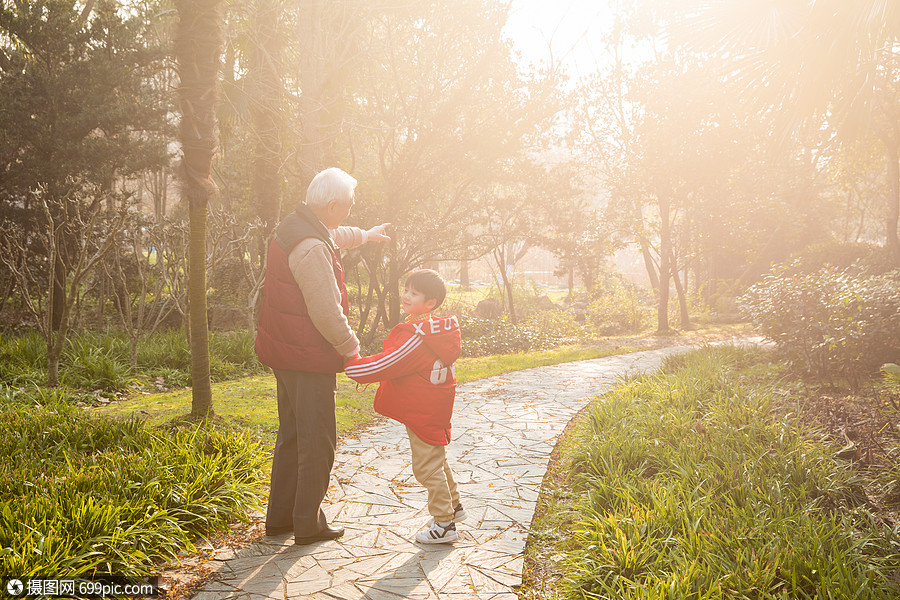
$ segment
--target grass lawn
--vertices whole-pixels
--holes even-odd
[[[709,340],[748,335],[749,331],[745,325],[728,325],[687,332],[665,337],[643,336],[625,336],[604,338],[594,345],[570,345],[548,350],[459,359],[456,364],[456,377],[460,384],[487,377],[517,370],[625,353],[673,344],[700,344]],[[274,434],[278,430],[275,377],[269,374],[251,376],[212,384],[215,414],[234,424],[245,427],[274,442]],[[119,417],[135,416],[155,426],[189,413],[192,391],[188,388],[157,393],[137,393],[106,406],[90,409],[98,414]],[[343,435],[377,417],[372,408],[376,384],[357,390],[356,384],[342,374],[338,374],[337,405],[337,418],[338,436]]]
[[[275,379],[273,375],[255,375],[213,385],[214,409],[217,415],[260,434],[264,438],[273,438],[278,426]],[[516,370],[629,352],[638,349],[631,347],[602,347],[565,346],[552,350],[461,359],[457,362],[457,380],[461,383]],[[191,389],[183,389],[158,393],[137,395],[94,410],[99,414],[116,417],[134,416],[155,426],[190,412]],[[372,405],[377,385],[358,387],[341,372],[338,376],[337,407],[338,435],[342,435],[376,417]]]
[[[699,599],[900,598],[900,542],[864,490],[881,485],[879,475],[836,456],[837,447],[818,438],[781,405],[783,369],[763,351],[717,347],[669,359],[661,372],[636,378],[597,399],[579,415],[558,444],[545,479],[528,542],[521,599],[530,600],[549,598],[695,598]]]

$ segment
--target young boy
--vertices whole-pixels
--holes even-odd
[[[437,272],[426,269],[415,271],[408,277],[401,300],[402,309],[408,316],[405,322],[394,327],[383,344],[383,351],[377,355],[352,359],[345,364],[345,374],[359,383],[380,382],[374,401],[375,411],[405,425],[409,436],[414,477],[428,490],[428,509],[433,518],[426,529],[416,534],[416,541],[427,544],[455,542],[458,538],[455,523],[464,520],[467,516],[460,503],[460,496],[445,451],[451,437],[451,421],[456,385],[454,363],[462,351],[458,319],[454,316],[433,319],[430,312],[440,306],[446,295],[445,283]]]

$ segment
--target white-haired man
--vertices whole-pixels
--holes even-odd
[[[356,179],[338,168],[329,168],[317,174],[308,187],[306,201],[279,224],[269,248],[266,274],[255,348],[261,362],[273,369],[276,378],[279,426],[274,453],[270,494],[266,518],[266,535],[276,535],[293,532],[296,545],[342,537],[344,528],[330,526],[321,508],[327,490],[336,447],[335,395],[337,372],[342,371],[345,360],[359,353],[359,342],[348,321],[349,302],[340,259],[340,249],[354,247],[370,241],[390,240],[384,233],[387,223],[365,230],[340,225],[348,216],[353,205]]]

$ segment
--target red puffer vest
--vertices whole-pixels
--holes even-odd
[[[314,236],[326,243],[331,251],[334,274],[341,294],[341,306],[345,316],[349,315],[349,299],[345,284],[339,252],[326,229],[307,206],[301,205],[277,227],[268,251],[267,268],[255,347],[260,362],[274,369],[322,373],[336,373],[343,370],[343,358],[315,327],[309,316],[305,299],[290,270],[288,258],[291,250],[304,239]]]

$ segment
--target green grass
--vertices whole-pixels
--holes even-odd
[[[832,457],[835,449],[805,437],[788,417],[778,418],[771,412],[773,378],[781,371],[759,350],[709,349],[672,359],[663,371],[626,382],[596,402],[581,421],[568,446],[568,494],[556,493],[551,504],[554,515],[537,524],[540,531],[568,524],[567,534],[559,537],[554,550],[564,557],[564,581],[556,592],[566,598],[616,599],[661,598],[675,599],[894,598],[900,594],[895,575],[900,564],[900,540],[870,512],[862,492],[863,474]]]
[[[132,397],[103,408],[82,409],[73,402],[88,395],[63,388],[52,390],[29,385],[27,376],[17,381],[18,388],[0,386],[0,506],[0,571],[20,575],[48,574],[74,576],[92,571],[140,576],[183,549],[191,549],[194,540],[222,529],[229,522],[246,518],[249,508],[260,506],[271,462],[268,457],[277,427],[274,377],[256,374],[213,385],[215,409],[226,425],[206,426],[172,425],[190,410],[190,389],[150,394],[154,380],[130,377],[116,370],[123,346],[121,338],[100,337],[94,340],[83,338],[72,346],[73,366],[86,362],[84,373],[71,376],[93,382],[108,368],[112,385],[124,385]],[[563,347],[553,350],[460,360],[457,375],[462,382],[524,368],[596,357],[628,350],[575,347]],[[343,434],[373,419],[372,402],[376,385],[358,391],[356,385],[340,374],[338,398],[339,431]],[[155,336],[139,361],[150,369],[171,369],[176,376],[183,371],[185,357],[178,335]],[[252,348],[246,335],[227,337],[214,351],[231,372],[253,372]],[[0,365],[21,369],[23,355],[38,361],[42,350],[32,337],[26,336],[0,342]]]
[[[260,508],[263,499],[264,465],[269,461],[258,440],[238,430],[200,424],[152,428],[140,420],[96,418],[70,403],[59,391],[39,391],[27,395],[2,386],[0,390],[0,530],[0,573],[28,576],[76,576],[95,573],[135,576],[149,575],[160,561],[171,560],[179,551],[194,549],[193,541],[226,528],[228,522],[246,519],[249,508]]]
[[[269,375],[255,375],[213,385],[213,401],[216,414],[236,424],[253,429],[265,436],[272,437],[278,426],[275,376]],[[615,350],[584,347],[565,346],[554,350],[461,359],[456,363],[457,380],[461,383],[521,369],[599,357],[632,350],[620,348]],[[97,410],[100,414],[118,417],[134,416],[153,424],[160,424],[190,412],[191,390],[185,389],[161,393],[138,395]],[[342,435],[372,419],[375,415],[372,405],[377,384],[359,388],[343,374],[338,374],[337,405],[338,434]]]
[[[646,348],[629,346],[633,338],[609,338],[606,347],[582,345],[565,345],[554,349],[458,359],[456,366],[456,376],[460,384],[517,370],[638,351]],[[216,414],[238,425],[252,428],[263,436],[273,436],[278,427],[275,379],[271,374],[249,376],[213,384],[213,401]],[[133,393],[130,397],[97,410],[102,414],[117,417],[135,416],[153,424],[160,424],[189,412],[191,400],[190,388],[159,393]],[[336,405],[338,430],[339,436],[364,424],[376,416],[372,408],[376,384],[359,388],[343,374],[338,374]],[[710,328],[713,333],[744,335],[748,332],[741,327]],[[690,334],[685,336],[684,343],[696,343],[701,340]]]
[[[214,413],[237,426],[253,430],[256,434],[273,439],[278,427],[276,384],[274,375],[257,375],[213,384]],[[171,391],[135,396],[95,410],[102,415],[121,418],[133,416],[156,426],[189,413],[191,404],[191,388]],[[340,373],[338,377],[337,405],[338,429],[341,435],[375,415],[371,408],[376,387],[372,386],[364,390],[357,391],[356,384]]]

